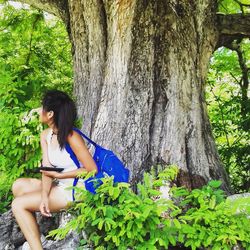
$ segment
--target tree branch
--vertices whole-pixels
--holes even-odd
[[[216,49],[219,47],[227,45],[232,43],[232,41],[236,39],[250,37],[250,14],[244,14],[246,15],[238,14],[230,14],[226,15],[222,14],[217,14],[218,19],[217,21],[220,34],[219,40],[217,44]]]
[[[30,35],[29,48],[28,54],[27,56],[25,65],[28,66],[29,66],[31,56],[32,52],[32,44],[34,31],[36,26],[39,21],[39,20],[41,17],[41,13],[39,13],[36,17],[33,23],[32,28]]]
[[[40,9],[54,15],[63,19],[63,21],[66,21],[68,18],[68,5],[67,0],[15,0],[13,1],[24,3],[30,5],[35,8]]]
[[[230,14],[226,15],[222,14],[217,14],[218,20],[219,29],[222,34],[232,35],[237,34],[241,34],[247,36],[245,37],[250,37],[250,14],[244,14],[246,15],[238,14]]]
[[[243,120],[246,119],[247,114],[249,110],[248,105],[248,90],[249,84],[248,73],[248,69],[246,59],[244,54],[244,50],[242,50],[241,45],[241,40],[238,39],[230,44],[231,45],[227,45],[227,49],[228,48],[232,50],[237,52],[239,65],[241,69],[242,74],[242,78],[240,82],[236,81],[239,83],[241,90],[241,113]]]

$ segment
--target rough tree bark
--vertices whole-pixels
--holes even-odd
[[[115,151],[132,170],[131,183],[139,179],[144,171],[159,163],[176,164],[182,169],[179,179],[179,183],[193,188],[201,185],[211,179],[222,179],[224,189],[229,190],[228,180],[218,155],[212,135],[206,108],[204,93],[209,60],[215,48],[221,45],[227,36],[249,36],[249,17],[232,15],[224,16],[216,14],[217,6],[217,0],[207,0],[190,1],[182,0],[77,0],[62,1],[46,0],[22,0],[25,2],[59,15],[66,24],[72,46],[75,82],[74,89],[77,100],[79,114],[83,119],[83,130],[102,145]],[[234,24],[233,29],[227,30],[229,22]]]

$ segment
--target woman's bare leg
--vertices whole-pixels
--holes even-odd
[[[12,203],[12,210],[17,222],[19,225],[22,231],[32,250],[42,250],[42,246],[40,238],[40,234],[38,226],[33,213],[36,211],[39,211],[39,207],[41,202],[41,191],[36,191],[31,193],[27,193],[14,199]],[[64,196],[63,197],[61,190],[55,186],[51,188],[49,196],[49,207],[51,212],[57,212],[64,208],[66,208],[68,203]]]
[[[38,191],[40,191],[42,188],[42,184],[41,180],[33,178],[19,178],[13,183],[12,188],[12,192],[15,198],[16,197],[21,196],[27,193]]]

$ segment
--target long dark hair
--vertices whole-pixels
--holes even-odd
[[[50,112],[48,111],[53,111],[54,113],[53,119],[54,123],[58,130],[58,132],[57,136],[60,148],[62,149],[64,148],[67,141],[68,134],[72,134],[72,130],[77,117],[76,107],[75,104],[71,98],[65,93],[61,91],[57,90],[51,90],[47,92],[46,92],[42,100],[42,103],[43,111]]]

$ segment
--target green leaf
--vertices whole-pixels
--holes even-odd
[[[170,234],[169,236],[168,234],[168,239],[171,244],[171,245],[175,246],[176,244],[176,239]]]
[[[98,224],[98,229],[101,230],[103,226],[104,222],[104,220],[100,220]]]
[[[216,204],[216,197],[214,196],[213,195],[209,203],[209,207],[212,209],[214,209]]]
[[[213,181],[209,181],[208,185],[214,188],[219,188],[221,186],[222,182],[221,181],[211,180]]]
[[[176,228],[180,229],[181,227],[181,226],[180,222],[176,219],[173,220],[175,227],[176,225]]]

